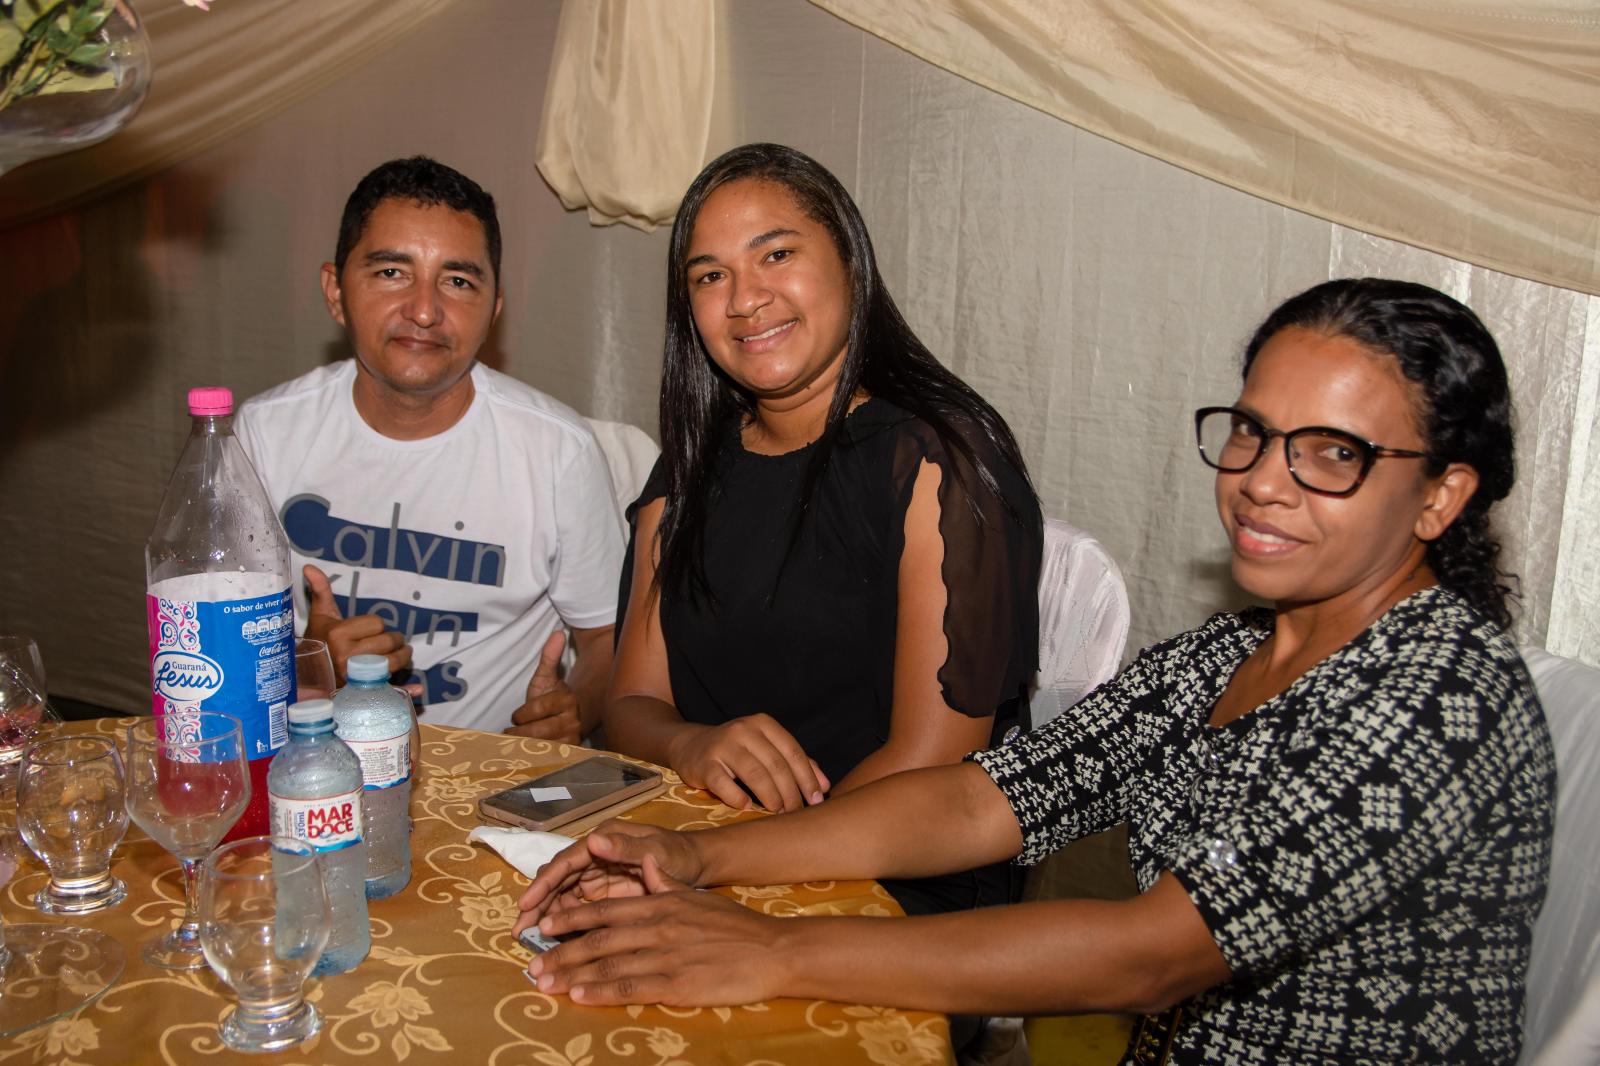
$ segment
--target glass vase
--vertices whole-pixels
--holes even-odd
[[[127,0],[113,0],[109,17],[87,43],[105,47],[92,64],[63,65],[41,90],[7,100],[0,108],[0,174],[33,160],[88,146],[112,135],[132,118],[149,91],[152,66],[149,41],[139,17]],[[0,79],[14,73],[25,59],[15,48],[38,12],[55,12],[53,17],[71,19],[80,9],[97,7],[97,0],[0,0],[0,57],[10,54],[0,67]]]

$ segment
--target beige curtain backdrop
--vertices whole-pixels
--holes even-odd
[[[621,221],[647,231],[671,220],[682,194],[704,163],[712,108],[715,51],[714,8],[710,0],[566,0],[559,23],[543,105],[535,157],[539,170],[568,209],[586,208],[591,222],[600,225]]]
[[[1568,0],[1482,0],[1466,4],[1441,0],[974,0],[814,0],[818,5],[948,70],[1086,129],[1252,194],[1340,223],[1516,275],[1589,292],[1600,292],[1600,9]]]
[[[155,76],[150,93],[135,118],[113,138],[79,152],[34,163],[0,182],[0,227],[50,213],[164,169],[215,146],[329,84],[414,31],[450,6],[449,0],[332,0],[308,3],[297,0],[218,0],[208,12],[188,7],[179,0],[133,0],[151,39]]]
[[[715,82],[707,155],[756,138],[792,144],[827,164],[859,199],[892,293],[929,346],[994,402],[1016,429],[1047,512],[1095,533],[1119,562],[1131,588],[1133,648],[1170,634],[1238,601],[1211,501],[1211,478],[1187,439],[1190,410],[1236,396],[1238,351],[1250,330],[1272,304],[1322,279],[1361,272],[1403,276],[1439,286],[1477,307],[1505,348],[1518,404],[1520,481],[1500,515],[1510,566],[1523,576],[1522,636],[1600,664],[1600,476],[1600,300],[1356,231],[1231,188],[1082,130],[934,66],[801,0],[739,0],[715,6]],[[149,703],[141,548],[187,427],[182,394],[191,384],[229,384],[243,397],[349,352],[322,306],[316,270],[332,253],[341,203],[360,176],[383,159],[425,151],[475,177],[497,197],[505,236],[505,310],[484,357],[591,416],[656,428],[667,232],[591,226],[584,211],[566,211],[531,164],[561,7],[555,0],[473,0],[230,140],[82,206],[0,231],[0,629],[39,635],[55,692],[135,710]],[[30,172],[0,176],[1,198]]]
[[[813,0],[818,6],[943,68],[1085,129],[1258,196],[1348,226],[1552,285],[1600,293],[1600,7],[1577,0],[1380,0],[1078,0]],[[539,166],[570,208],[588,207],[592,221],[666,220],[694,167],[682,165],[683,149],[703,147],[712,88],[705,76],[712,0],[669,0],[628,0],[567,0],[540,140]]]

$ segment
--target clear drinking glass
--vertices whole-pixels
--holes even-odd
[[[140,954],[150,964],[167,969],[192,970],[206,965],[199,938],[197,878],[201,862],[238,820],[250,796],[250,784],[240,722],[228,714],[170,709],[160,716],[137,721],[128,727],[125,760],[127,814],[155,841],[178,858],[182,867],[186,902],[182,924],[145,946]]]
[[[113,938],[97,930],[39,923],[0,925],[0,1039],[48,1023],[92,1002],[118,979],[124,969],[124,951]],[[26,849],[14,828],[0,828],[0,887],[8,883]]]
[[[325,642],[312,638],[300,638],[296,643],[296,664],[297,700],[322,699],[331,698],[338,686],[331,656]]]
[[[46,677],[41,654],[36,641],[32,638],[20,635],[0,635],[0,661],[11,663],[32,680],[36,689],[42,694],[47,693]]]
[[[125,834],[128,823],[122,762],[113,739],[101,736],[62,736],[35,742],[24,751],[18,785],[18,825],[22,838],[50,871],[50,882],[33,898],[38,909],[49,914],[81,915],[108,908],[126,897],[126,885],[110,873],[112,853]]]
[[[43,665],[36,643],[30,638],[0,634],[0,771],[13,769],[27,745],[50,731],[60,720],[47,701]]]
[[[319,863],[309,845],[292,837],[249,837],[220,847],[205,859],[201,875],[201,941],[208,964],[237,994],[239,1004],[221,1023],[220,1037],[225,1045],[237,1051],[265,1052],[287,1048],[317,1034],[323,1021],[313,1006],[303,1000],[303,985],[327,943],[331,921]]]

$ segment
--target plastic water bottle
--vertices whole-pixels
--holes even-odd
[[[287,739],[286,707],[295,700],[294,636],[288,540],[265,490],[232,430],[232,392],[225,388],[195,388],[187,394],[193,426],[165,492],[145,553],[153,712],[159,718],[169,710],[198,709],[223,712],[241,721],[251,779],[251,800],[226,840],[268,832],[266,773],[273,754]]]
[[[288,709],[289,741],[272,760],[267,779],[273,833],[306,841],[317,851],[332,919],[327,947],[313,971],[313,977],[350,971],[366,957],[371,946],[365,892],[366,856],[361,806],[363,784],[360,763],[353,751],[334,732],[332,701],[320,699],[295,703]]]
[[[360,760],[364,779],[363,816],[367,844],[366,899],[381,900],[401,891],[411,878],[409,802],[411,783],[411,735],[415,718],[410,697],[402,690],[387,684],[390,673],[386,657],[362,653],[347,660],[347,685],[333,696],[333,717],[338,736],[350,746]]]

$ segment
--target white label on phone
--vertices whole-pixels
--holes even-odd
[[[571,792],[566,787],[530,787],[528,791],[533,802],[539,803],[546,802],[567,800],[571,799]]]
[[[288,836],[307,842],[318,852],[329,852],[353,846],[362,840],[361,794],[359,790],[331,796],[303,799],[289,798],[269,793],[269,800],[272,830],[275,835]]]
[[[365,790],[380,790],[403,784],[410,778],[410,730],[397,736],[380,740],[345,740],[346,744],[356,753],[361,764]]]

